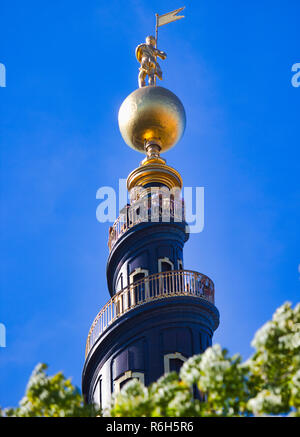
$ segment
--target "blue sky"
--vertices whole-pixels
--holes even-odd
[[[117,188],[119,178],[125,178],[143,157],[125,145],[118,130],[117,117],[118,109],[125,97],[137,87],[138,66],[134,53],[135,47],[154,31],[155,13],[163,14],[184,5],[177,1],[67,1],[43,2],[30,0],[5,2],[2,6],[0,32],[1,47],[0,62],[6,65],[7,87],[0,88],[1,116],[1,283],[0,320],[7,328],[7,347],[0,349],[0,406],[16,405],[23,395],[29,375],[37,362],[48,362],[50,374],[61,370],[80,387],[86,337],[93,319],[108,299],[105,272],[107,256],[108,225],[96,221],[97,188],[108,185]],[[194,1],[185,2],[184,19],[160,28],[159,48],[168,52],[168,58],[161,63],[164,75],[162,85],[176,93],[185,106],[187,117],[186,133],[180,143],[165,155],[168,163],[181,172],[185,186],[203,186],[205,190],[205,226],[202,233],[192,235],[185,247],[185,268],[202,272],[213,279],[216,289],[216,303],[221,315],[221,323],[213,339],[233,353],[240,352],[245,359],[252,353],[250,343],[257,328],[270,318],[275,309],[286,301],[299,302],[299,231],[299,166],[300,88],[291,86],[292,64],[300,62],[299,43],[299,21],[300,5],[298,1]]]

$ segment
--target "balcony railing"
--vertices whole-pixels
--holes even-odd
[[[109,229],[109,236],[108,245],[110,252],[118,239],[129,229],[142,222],[168,222],[172,221],[181,222],[184,220],[184,203],[182,199],[165,198],[161,195],[156,197],[152,196],[136,202],[131,205],[127,205],[123,210],[123,212]]]
[[[108,327],[112,323],[118,318],[127,312],[141,305],[155,300],[177,296],[190,296],[204,299],[214,304],[214,284],[207,276],[193,271],[185,270],[170,271],[164,272],[148,276],[132,284],[123,289],[111,298],[97,315],[90,329],[87,340],[86,347],[86,356],[99,337]]]

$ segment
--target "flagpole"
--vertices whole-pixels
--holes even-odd
[[[157,48],[158,32],[158,18],[159,16],[156,12],[155,17],[156,15],[156,21],[155,36],[155,48]],[[156,75],[154,75],[154,84],[156,87]],[[157,59],[157,57],[154,58]]]
[[[159,16],[156,12],[155,16],[156,14],[156,27],[155,32],[156,48],[157,48],[158,31],[158,18]]]

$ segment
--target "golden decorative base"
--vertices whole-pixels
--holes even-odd
[[[157,158],[147,158],[142,161],[141,165],[130,173],[127,179],[127,188],[129,192],[132,189],[137,186],[143,187],[146,185],[156,183],[160,183],[171,189],[176,187],[180,189],[182,188],[182,179],[178,171],[171,167],[166,164],[164,159],[159,157]]]

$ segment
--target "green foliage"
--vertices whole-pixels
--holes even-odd
[[[5,409],[2,413],[4,416],[11,417],[86,417],[95,416],[95,410],[93,406],[85,405],[78,389],[73,386],[70,380],[65,378],[63,374],[60,372],[53,376],[48,376],[45,372],[47,368],[47,364],[38,364],[35,368],[28,382],[25,395],[19,404],[19,407],[15,408]]]
[[[202,355],[197,355],[188,359],[181,368],[179,376],[175,373],[171,373],[162,377],[155,383],[146,388],[137,380],[131,381],[125,385],[120,393],[114,396],[111,409],[106,414],[116,416],[186,417],[191,416],[251,416],[287,414],[300,417],[300,304],[293,310],[287,302],[276,311],[271,321],[267,322],[256,334],[252,343],[255,352],[249,360],[243,363],[239,354],[229,358],[227,350],[217,345],[207,349]],[[201,394],[202,401],[193,398],[192,393],[195,385]]]
[[[151,417],[151,401],[149,397],[149,392],[147,387],[140,383],[137,379],[133,379],[126,384],[118,395],[117,397],[113,396],[112,400],[111,411],[107,411],[105,415],[109,415],[113,417],[144,417],[142,416]]]
[[[276,310],[271,320],[258,330],[252,342],[255,351],[252,357],[243,363],[239,355],[229,356],[227,350],[217,345],[207,349],[203,354],[191,357],[183,365],[179,374],[173,372],[162,376],[159,380],[147,387],[135,379],[128,382],[117,395],[113,395],[110,407],[104,415],[115,417],[183,417],[210,416],[237,416],[288,415],[300,417],[300,303],[293,310],[290,303],[286,303]],[[96,408],[85,404],[78,390],[60,373],[50,377],[45,372],[47,365],[39,364],[35,369],[29,381],[25,395],[18,408],[0,411],[0,415],[28,417],[39,416],[49,417],[62,416],[97,416]],[[201,401],[193,396],[196,389],[200,393]]]
[[[172,372],[163,376],[150,386],[149,391],[153,406],[152,411],[152,416],[157,417],[167,417],[169,416],[174,417],[195,416],[196,414],[198,403],[193,401],[193,388],[187,385],[184,381],[180,381],[178,374],[176,372]]]
[[[115,417],[179,417],[196,416],[198,401],[194,402],[190,387],[183,382],[179,380],[179,376],[175,371],[165,375],[160,378],[148,388],[146,387],[136,379],[129,381],[117,396],[113,396],[111,409],[105,414]]]
[[[196,384],[198,389],[204,396],[204,400],[200,405],[200,416],[234,416],[240,414],[241,412],[246,413],[246,403],[248,394],[247,381],[247,370],[241,364],[241,358],[238,354],[230,358],[226,349],[222,350],[219,344],[207,349],[202,355],[192,357],[183,364],[180,373],[180,378],[188,384]]]
[[[285,414],[291,411],[291,415],[300,415],[300,323],[300,303],[293,310],[290,304],[286,303],[276,310],[273,316],[272,320],[266,323],[262,328],[258,330],[252,342],[252,346],[257,350],[248,363],[250,375],[250,381],[252,388],[252,396],[248,403],[248,408],[257,415],[268,414]]]

